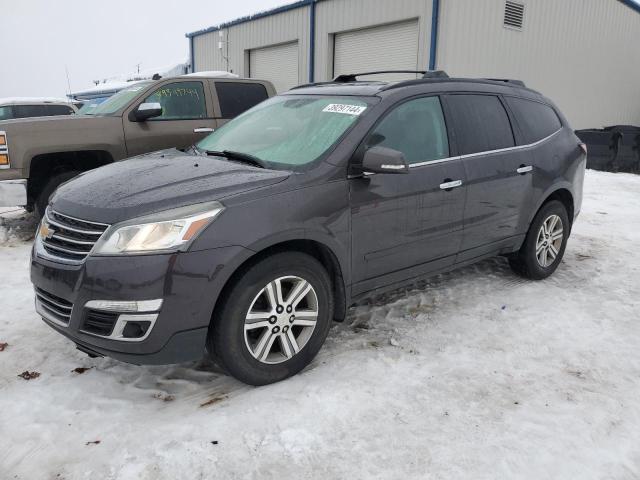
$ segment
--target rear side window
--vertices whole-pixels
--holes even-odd
[[[459,95],[451,95],[446,99],[453,116],[459,152],[462,155],[513,147],[515,143],[512,128],[506,111],[498,97],[490,95],[472,95],[463,94]]]
[[[13,118],[13,114],[12,107],[10,106],[0,106],[0,120],[10,119]]]
[[[446,128],[439,97],[426,97],[408,101],[395,108],[381,121],[368,138],[366,142],[367,147],[380,146],[393,149],[402,152],[409,164],[419,163],[441,159],[449,156],[449,146]]]
[[[234,118],[249,109],[268,98],[267,92],[265,88],[262,84],[254,83],[228,82],[217,82],[215,83],[221,110],[222,118]]]
[[[514,97],[505,97],[506,101],[515,116],[520,127],[526,144],[533,143],[547,137],[561,128],[562,125],[555,111],[550,107],[544,104],[537,102]]]
[[[14,118],[24,118],[45,116],[49,115],[44,105],[15,105],[13,108]]]

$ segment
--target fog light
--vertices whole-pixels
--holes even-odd
[[[151,325],[151,321],[128,321],[125,326],[122,332],[122,338],[139,338],[145,336]]]

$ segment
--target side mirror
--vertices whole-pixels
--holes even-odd
[[[364,155],[362,165],[362,171],[370,173],[381,173],[404,174],[409,173],[409,166],[402,152],[388,148],[379,146],[375,146],[368,149]]]
[[[161,116],[163,112],[161,104],[156,102],[150,103],[143,103],[138,106],[136,110],[133,111],[133,120],[138,122],[142,122],[155,117]]]

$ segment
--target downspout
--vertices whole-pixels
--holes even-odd
[[[190,35],[189,39],[190,57],[190,61],[191,73],[192,73],[196,72],[195,68],[194,57],[194,37]]]
[[[432,0],[432,8],[431,31],[430,49],[429,62],[429,70],[436,70],[437,41],[438,37],[439,19],[439,12],[440,0]]]
[[[312,0],[310,4],[310,27],[309,50],[309,57],[308,61],[309,67],[309,76],[308,81],[312,84],[315,80],[315,41],[316,19],[316,1]]]

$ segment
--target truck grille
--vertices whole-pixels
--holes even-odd
[[[48,208],[46,212],[44,222],[48,228],[49,234],[41,237],[43,249],[51,256],[58,258],[64,261],[68,261],[80,263],[86,258],[109,225],[105,224],[78,219],[61,214]]]
[[[37,287],[35,291],[37,301],[43,314],[46,314],[47,318],[53,317],[53,320],[62,325],[68,325],[72,312],[73,304],[70,302],[47,292]]]

